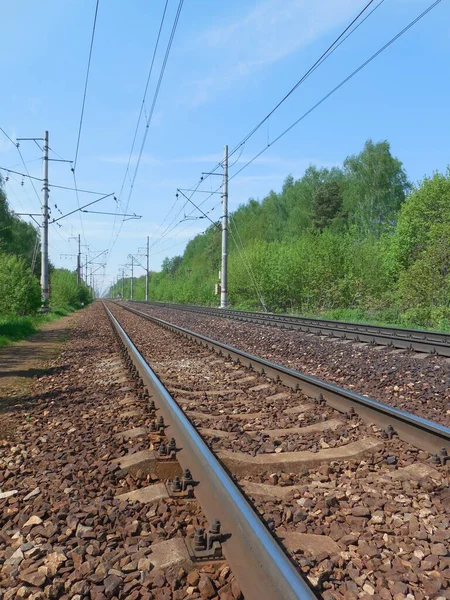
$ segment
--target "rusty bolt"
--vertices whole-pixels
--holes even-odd
[[[182,491],[181,482],[179,476],[175,475],[172,481],[172,488],[174,492],[180,492]]]
[[[214,519],[210,527],[209,533],[216,535],[220,534],[221,523],[220,522],[218,519]]]
[[[194,549],[197,551],[201,551],[206,549],[206,541],[204,531],[202,528],[198,528],[195,533],[194,538]]]
[[[167,454],[167,448],[164,442],[161,442],[158,449],[158,454],[161,456],[166,456]]]

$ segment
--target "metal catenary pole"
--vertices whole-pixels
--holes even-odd
[[[145,292],[145,301],[148,301],[149,297],[149,236],[147,236],[146,255],[146,271]]]
[[[125,287],[124,289],[125,281],[125,271],[126,270],[122,269],[122,300],[126,299],[125,298]]]
[[[132,254],[131,259],[131,270],[130,293],[130,299],[133,300],[133,286],[134,268],[134,258]]]
[[[227,270],[228,266],[228,191],[228,145],[224,145],[223,175],[223,183],[222,206],[222,252],[221,275],[221,283],[220,308],[227,308],[227,302],[228,298],[227,287],[228,274]]]
[[[77,282],[79,286],[81,283],[81,243],[80,234],[78,234],[78,248],[77,267]]]
[[[49,135],[48,131],[45,131],[43,145],[43,179],[42,196],[43,200],[42,207],[42,214],[43,220],[42,229],[41,252],[41,279],[42,301],[42,307],[44,310],[47,308],[49,299],[49,273],[48,250],[48,227],[49,223],[48,204],[49,191],[48,178],[48,162],[49,140]]]

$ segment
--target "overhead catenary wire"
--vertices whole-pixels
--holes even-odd
[[[355,26],[353,30],[351,29],[364,13],[372,4],[375,0],[370,0],[357,15],[332,43],[321,55],[287,93],[283,97],[249,133],[245,135],[243,139],[230,151],[230,156],[234,154],[240,147],[248,141],[293,93],[319,66],[360,26],[385,0],[381,0],[369,14]]]
[[[161,34],[164,23],[168,5],[168,0],[166,0],[165,3],[158,31],[153,53],[142,100],[138,117],[135,129],[132,143],[124,176],[118,198],[120,202],[127,175],[128,174],[136,140],[143,111],[145,106],[146,98],[153,69],[156,55],[159,44]]]
[[[96,0],[96,4],[93,24],[92,29],[88,60],[86,72],[85,81],[82,104],[77,137],[77,141],[75,155],[73,163],[73,170],[77,169],[76,168],[79,150],[81,135],[83,123],[85,106],[86,101],[90,69],[92,57],[92,53],[95,35],[96,26],[98,11],[99,4],[99,0]]]
[[[165,72],[173,41],[181,12],[183,6],[184,0],[179,0],[179,2],[172,29],[170,35],[157,84],[152,103],[146,123],[146,126],[137,161],[125,210],[127,212],[129,204],[138,172],[150,125],[158,97]]]
[[[230,155],[233,154],[240,149],[240,153],[234,164],[237,163],[241,156],[245,143],[277,109],[312,72],[324,61],[334,48],[335,50],[340,39],[342,44],[362,22],[349,33],[346,38],[342,39],[345,35],[358,20],[363,13],[367,10],[374,0],[370,0],[360,12],[321,56],[297,83],[257,126],[237,145]],[[174,228],[178,226],[183,220],[179,221],[171,230],[169,226],[174,222],[181,212],[180,210],[178,213],[168,226],[155,242],[153,242],[152,247],[161,241]],[[191,199],[195,192],[194,191],[189,200],[194,206],[197,209],[201,212],[203,212],[199,207],[208,201],[207,200],[220,190],[221,186],[220,186],[213,192],[212,192],[197,206]],[[384,0],[381,0],[378,4],[364,20],[365,20],[382,4]],[[222,166],[222,162],[220,160],[219,162],[212,171],[213,172]],[[158,234],[162,225],[168,217],[173,207],[172,207],[164,219],[162,224],[158,229]],[[204,179],[205,178],[201,178],[200,182],[196,185],[196,190]],[[130,198],[134,184],[134,179],[130,191]],[[196,210],[192,210],[187,216],[191,216]],[[120,233],[120,228],[119,231],[117,235]],[[140,158],[138,160],[139,163]]]
[[[386,50],[433,9],[443,0],[436,0],[407,25],[367,59],[317,102],[290,125],[281,132],[272,142],[268,144],[260,151],[248,161],[229,178],[233,179],[282,138],[328,99],[332,96],[347,83],[381,54]]]
[[[40,207],[41,207],[41,199],[36,189],[32,180],[33,179],[30,175],[28,169],[28,168],[25,162],[18,143],[13,141],[11,137],[8,135],[4,129],[0,127],[0,130],[8,139],[15,147],[20,157],[22,163],[31,183],[36,196]],[[22,176],[24,176],[23,173]]]
[[[158,48],[167,10],[168,0],[166,0],[160,22],[150,65],[147,76],[145,88],[135,129],[131,147],[129,154],[126,168],[118,196],[117,208],[116,212],[119,213],[119,204],[123,210],[122,195],[126,180],[129,175],[129,171],[140,123],[141,123],[142,113],[145,107],[147,94],[153,70],[156,55]],[[113,223],[110,246],[112,250],[114,243],[114,236],[115,232],[117,215],[116,214]]]
[[[131,183],[130,189],[124,211],[127,212],[133,191],[146,141],[148,133],[154,112],[163,80],[175,35],[184,1],[185,0],[179,0],[177,9],[172,28],[167,45],[159,76],[148,117],[146,123],[144,134]],[[123,226],[123,219],[120,224],[119,229],[110,247],[111,251],[115,244]]]
[[[250,262],[246,255],[244,246],[241,238],[242,247],[240,248],[238,243],[236,239],[231,226],[232,222],[232,218],[230,218],[229,223],[230,226],[229,229],[239,255],[249,275],[256,292],[257,297],[264,311],[267,312],[267,308],[264,301],[260,288]],[[238,235],[238,230],[234,222],[233,224],[235,229]]]
[[[48,186],[53,187],[60,189],[75,191],[76,189],[80,193],[84,193],[98,195],[105,195],[104,192],[100,192],[89,190],[81,189],[73,187],[65,186],[49,183]],[[0,170],[2,170],[9,173],[13,173],[20,176],[30,178],[28,179],[41,182],[44,180],[38,177],[32,176],[28,174],[16,171],[9,168],[3,167],[0,166]]]

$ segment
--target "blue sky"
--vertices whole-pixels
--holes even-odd
[[[188,188],[197,183],[202,171],[210,171],[221,158],[225,142],[232,148],[276,104],[363,7],[367,1],[349,0],[185,0],[133,191],[126,177],[120,203],[143,218],[122,223],[118,217],[92,214],[75,215],[50,228],[50,258],[55,265],[73,268],[75,259],[60,256],[76,252],[76,241],[67,239],[80,232],[91,256],[109,248],[107,267],[98,271],[97,285],[103,289],[114,278],[130,252],[135,254],[151,236],[151,269],[158,269],[164,257],[182,253],[186,242],[206,227],[205,219],[183,221],[184,211],[174,221],[175,228],[160,240],[161,234],[183,206],[180,199],[164,225],[160,226],[174,202],[177,187]],[[341,163],[347,155],[359,152],[367,138],[390,141],[393,153],[401,159],[412,182],[448,166],[450,22],[450,3],[445,0],[375,61],[230,182],[229,197],[231,210],[250,197],[262,198],[272,189],[279,190],[288,173],[300,177],[309,164],[329,166]],[[50,133],[50,147],[65,159],[74,159],[95,0],[16,0],[2,6],[2,83],[0,126],[12,137],[41,137],[46,128]],[[76,171],[78,187],[119,195],[124,177],[162,11],[165,0],[100,0],[83,128]],[[280,108],[231,162],[230,176],[290,124],[429,5],[432,0],[386,0]],[[39,202],[28,180],[12,174],[5,187],[11,207],[18,212],[39,212]],[[149,109],[178,1],[170,0],[147,99]],[[53,189],[50,202],[53,216],[59,216],[55,205],[65,213],[77,207],[75,192]],[[16,148],[0,133],[0,166],[23,171]],[[21,149],[31,175],[41,177],[40,150],[31,142],[22,142]],[[50,162],[50,183],[73,186],[69,164]],[[218,194],[203,205],[213,219],[220,215]],[[141,122],[136,149],[131,159],[130,176],[134,171],[144,129]],[[113,198],[100,202],[93,210],[116,212]],[[202,184],[207,191],[221,182],[217,176]],[[93,196],[80,194],[81,204],[93,200]],[[207,197],[200,193],[193,198],[197,204]]]

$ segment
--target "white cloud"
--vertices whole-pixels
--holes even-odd
[[[363,5],[363,0],[267,0],[261,2],[240,20],[207,31],[198,38],[199,51],[207,52],[213,57],[217,55],[214,68],[204,77],[191,81],[188,86],[191,92],[181,95],[195,105],[199,105],[220,91],[231,87],[242,78],[248,76],[262,68],[266,67],[307,46],[337,27],[349,21]]]

